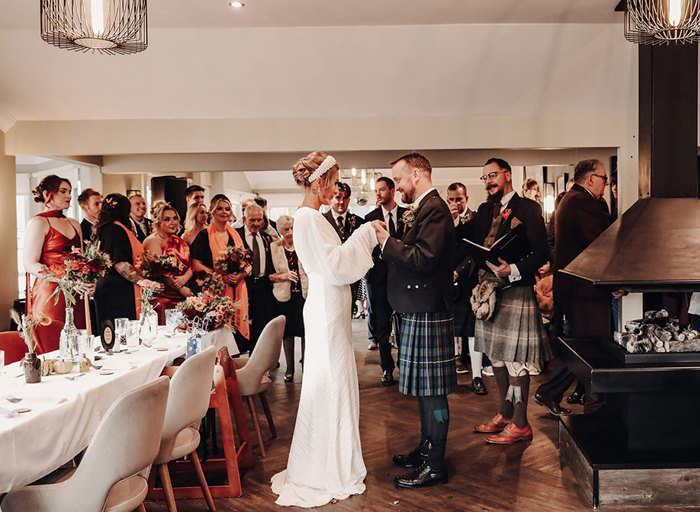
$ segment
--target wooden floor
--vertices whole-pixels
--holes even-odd
[[[574,478],[569,470],[561,470],[557,448],[557,421],[544,413],[542,408],[530,402],[529,417],[534,433],[534,441],[506,447],[486,445],[484,436],[472,433],[473,426],[495,414],[496,390],[494,378],[485,378],[490,393],[483,397],[470,392],[471,375],[459,375],[459,390],[450,396],[450,428],[447,449],[447,461],[450,478],[449,484],[414,490],[397,490],[391,481],[395,475],[405,471],[391,465],[391,456],[414,448],[419,440],[419,425],[416,400],[398,393],[397,386],[385,387],[380,386],[381,371],[378,351],[367,351],[366,324],[364,320],[353,320],[353,337],[360,382],[361,434],[364,460],[368,471],[365,493],[318,509],[336,512],[351,511],[489,511],[558,512],[590,510],[578,495]],[[218,511],[279,511],[283,509],[274,504],[275,496],[268,486],[271,476],[285,468],[292,435],[302,376],[298,363],[294,383],[284,383],[282,379],[285,363],[282,358],[282,367],[272,373],[273,383],[268,394],[279,437],[272,440],[263,418],[263,432],[267,437],[268,457],[258,460],[256,467],[246,472],[242,479],[243,493],[242,498],[214,500]],[[179,512],[189,512],[207,510],[204,500],[184,500],[177,503]],[[164,503],[147,501],[144,506],[150,512],[167,510]],[[545,375],[532,379],[531,394],[539,383],[549,377]],[[256,457],[260,453],[254,440]]]

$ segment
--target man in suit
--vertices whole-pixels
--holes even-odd
[[[188,187],[185,191],[185,197],[186,201],[187,209],[194,204],[204,204],[205,191],[204,188],[195,184]]]
[[[554,279],[553,287],[556,316],[560,322],[565,317],[571,330],[570,335],[577,338],[610,336],[612,323],[611,312],[611,295],[609,290],[601,289],[585,281],[556,272],[566,267],[573,260],[610,225],[611,221],[606,203],[601,201],[608,179],[604,165],[599,160],[585,160],[578,163],[574,172],[574,184],[561,201],[556,211]],[[576,378],[567,368],[563,368],[556,376],[539,387],[535,395],[535,401],[546,407],[551,413],[556,415],[571,414],[569,410],[558,406],[564,393]],[[591,412],[600,404],[598,397],[587,397],[583,412]],[[616,291],[613,296],[622,295]]]
[[[497,305],[490,319],[477,317],[475,325],[475,349],[486,353],[491,360],[500,398],[499,412],[489,421],[475,427],[475,432],[489,434],[486,442],[494,444],[508,444],[532,439],[532,430],[527,419],[527,408],[530,378],[524,363],[541,364],[549,358],[550,352],[547,335],[540,316],[533,287],[539,268],[547,262],[549,254],[546,231],[540,205],[534,201],[521,197],[513,190],[511,168],[505,160],[492,158],[485,163],[481,178],[488,194],[486,202],[480,205],[472,221],[463,225],[463,236],[484,247],[491,247],[496,240],[520,226],[532,250],[517,261],[508,262],[499,257],[498,266],[486,261],[487,269],[479,269],[478,276],[480,285],[498,287]]]
[[[97,190],[90,188],[86,188],[78,197],[78,203],[84,214],[84,218],[81,222],[81,227],[83,242],[83,247],[92,237],[92,231],[93,225],[97,222],[103,199],[102,195]]]
[[[392,163],[392,175],[403,202],[412,206],[402,215],[406,227],[401,238],[391,237],[386,229],[375,227],[383,258],[388,264],[388,301],[400,315],[399,352],[399,392],[418,396],[421,426],[421,440],[419,446],[406,455],[395,455],[392,462],[396,465],[415,470],[410,474],[395,477],[394,482],[397,487],[414,488],[447,482],[448,477],[444,459],[449,421],[449,411],[447,395],[456,389],[452,303],[453,283],[452,268],[455,246],[454,225],[448,208],[431,182],[432,168],[427,158],[417,153],[411,153],[400,158]]]
[[[342,244],[346,241],[359,226],[366,221],[358,216],[348,212],[348,208],[351,196],[351,190],[348,184],[338,181],[336,184],[335,192],[330,202],[330,209],[323,214],[335,229],[339,236]],[[362,282],[358,281],[351,284],[351,289],[353,301],[351,315],[356,311],[361,283]],[[362,310],[357,310],[358,317]]]
[[[271,256],[270,247],[271,238],[263,231],[264,225],[264,213],[262,208],[253,202],[247,206],[243,214],[243,227],[237,230],[243,240],[245,248],[251,250],[253,254],[252,273],[245,279],[248,292],[249,306],[250,337],[248,350],[252,352],[263,328],[273,318],[275,301],[272,292],[273,285],[268,276],[274,272]]]
[[[467,373],[466,364],[466,352],[468,348],[472,371],[472,389],[475,394],[483,395],[488,393],[482,378],[482,368],[483,354],[474,349],[474,328],[475,318],[470,303],[472,290],[476,284],[475,272],[473,272],[471,259],[463,249],[463,245],[458,238],[454,271],[454,296],[455,336],[458,342],[457,373],[462,374]],[[448,186],[446,200],[452,216],[455,228],[472,220],[474,213],[468,206],[468,196],[466,186],[458,181]]]
[[[391,321],[393,310],[387,298],[387,264],[381,257],[381,250],[377,245],[373,252],[374,266],[369,270],[364,278],[367,290],[368,328],[371,341],[369,350],[379,349],[382,372],[381,385],[388,386],[395,384],[393,373],[395,365],[391,352],[391,345],[389,341],[392,326]],[[401,217],[406,209],[398,206],[394,200],[395,186],[393,179],[386,177],[379,177],[376,182],[375,190],[378,207],[366,215],[365,221],[379,220],[384,222],[390,235],[400,239],[403,233],[404,227]]]
[[[139,194],[135,194],[130,197],[131,207],[130,219],[132,223],[132,227],[140,243],[143,242],[147,236],[151,235],[152,227],[152,221],[145,216],[146,212],[146,203],[144,198]]]

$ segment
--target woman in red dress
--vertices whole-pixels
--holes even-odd
[[[176,235],[180,229],[180,220],[178,212],[168,203],[163,201],[159,201],[152,207],[152,215],[154,232],[145,239],[143,243],[144,250],[152,258],[163,255],[174,256],[181,266],[181,270],[177,275],[169,276],[153,276],[154,280],[161,282],[166,286],[162,295],[156,298],[156,310],[158,314],[159,324],[165,324],[164,310],[173,308],[186,297],[193,296],[192,292],[187,286],[187,282],[192,278],[192,271],[190,267],[190,247],[183,239]]]
[[[23,253],[25,270],[37,278],[28,297],[31,301],[31,308],[27,308],[34,315],[42,312],[52,320],[51,325],[37,333],[36,353],[42,353],[58,349],[60,332],[64,325],[66,304],[63,294],[59,292],[57,303],[51,296],[57,288],[56,281],[50,278],[44,280],[40,279],[43,266],[62,265],[67,254],[82,247],[81,229],[77,220],[65,217],[64,212],[70,205],[72,188],[69,181],[53,174],[44,178],[33,192],[35,201],[43,203],[45,211],[30,219],[26,229]],[[74,305],[74,319],[77,329],[85,328],[84,304],[82,298],[84,293],[92,294],[95,288],[94,284],[82,284],[74,295],[78,302]]]

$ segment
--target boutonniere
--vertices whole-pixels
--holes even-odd
[[[410,228],[415,222],[415,214],[416,210],[415,208],[411,206],[404,212],[402,216],[402,220],[405,225]]]
[[[348,217],[349,223],[349,227],[350,231],[354,230],[356,221],[356,217],[352,216],[353,217]]]
[[[507,208],[502,212],[502,214],[501,215],[504,220],[506,220],[510,217],[511,213],[511,209]]]
[[[460,222],[461,224],[465,224],[470,221],[472,220],[472,215],[468,214],[460,218]]]

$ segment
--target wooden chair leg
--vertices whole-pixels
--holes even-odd
[[[211,511],[216,510],[211,494],[210,490],[208,485],[198,456],[196,450],[189,455],[195,468],[200,484],[203,493],[208,506]]]
[[[258,439],[262,458],[266,458],[266,453],[263,441],[257,413],[254,404],[253,399],[253,395],[246,397],[247,401],[251,414]]]
[[[166,496],[167,504],[169,512],[177,512],[177,509],[175,501],[174,493],[167,464],[160,464],[158,469],[161,479],[163,489]]]
[[[264,392],[257,394],[262,404],[267,420],[269,426],[272,434],[272,438],[277,438],[277,434],[270,409],[266,398],[266,394]]]

